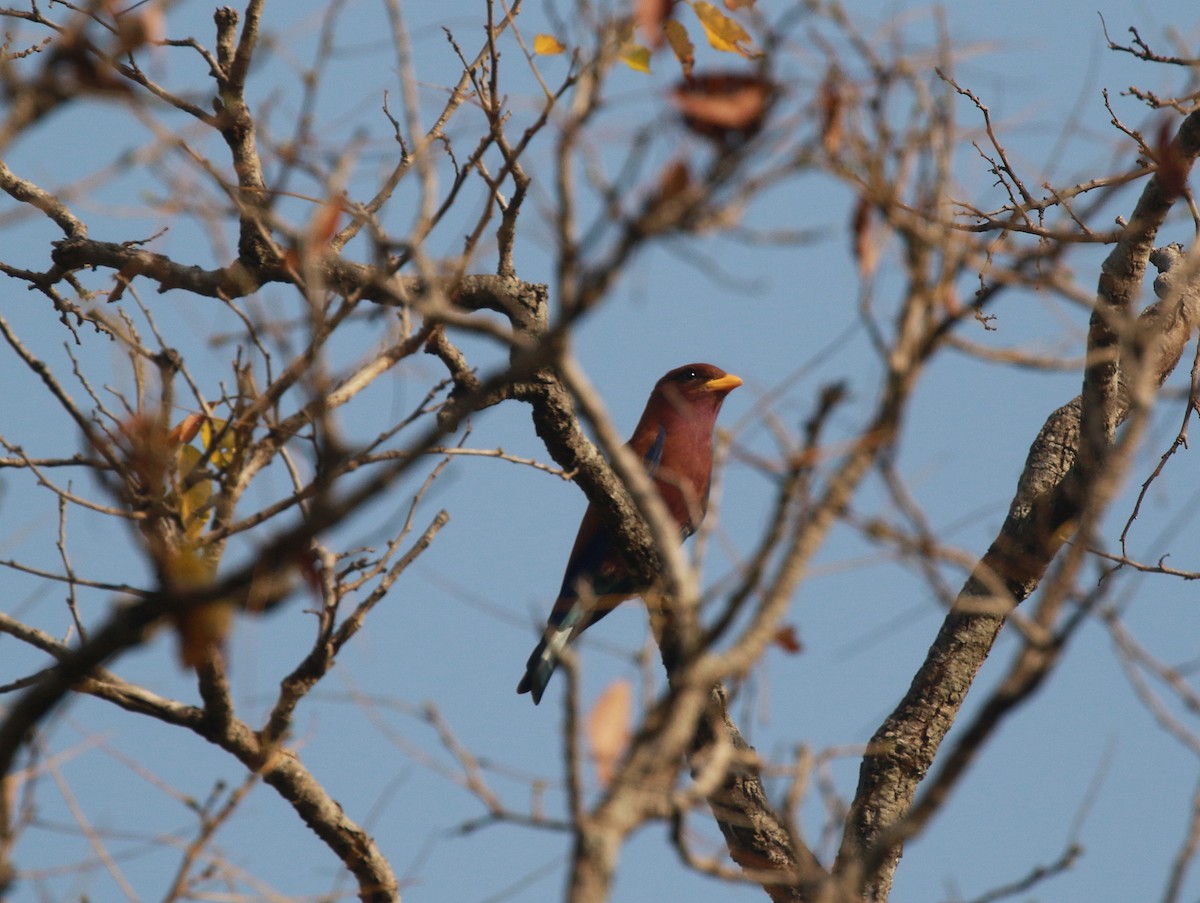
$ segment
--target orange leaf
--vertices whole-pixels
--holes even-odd
[[[631,736],[630,723],[632,708],[632,684],[627,680],[617,680],[605,690],[597,701],[587,719],[586,732],[598,778],[601,784],[607,786],[614,775],[617,764],[627,747]]]
[[[205,415],[193,413],[188,415],[175,426],[168,434],[168,439],[173,442],[182,444],[191,442],[200,430],[201,424],[206,421]]]
[[[328,244],[336,232],[339,219],[343,210],[343,202],[338,198],[330,198],[321,204],[312,217],[304,234],[300,239],[298,246],[289,249],[284,256],[284,264],[299,271],[316,253],[318,261],[329,251]]]
[[[731,11],[735,11],[742,8],[748,8],[754,5],[755,0],[724,0],[725,8]]]
[[[694,66],[694,47],[686,30],[682,24],[676,20],[670,19],[663,24],[662,29],[671,48],[681,66],[685,79],[691,79]]]
[[[566,50],[565,46],[553,36],[548,34],[537,34],[534,39],[534,53],[537,55],[553,55],[560,54]]]
[[[789,654],[797,654],[803,651],[803,646],[798,636],[796,629],[793,625],[786,625],[779,628],[776,632],[773,638],[773,642]]]
[[[343,206],[340,199],[330,198],[315,213],[309,227],[308,240],[313,245],[325,245],[331,240],[337,228]]]

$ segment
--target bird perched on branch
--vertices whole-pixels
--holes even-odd
[[[641,459],[680,531],[680,542],[695,532],[707,509],[713,459],[713,434],[717,415],[727,394],[742,384],[741,379],[710,364],[696,363],[673,369],[657,382],[628,445]],[[584,513],[544,635],[527,662],[526,671],[517,688],[518,693],[530,692],[537,705],[565,646],[620,603],[649,589],[634,579],[616,545],[611,530],[603,524],[593,504]]]

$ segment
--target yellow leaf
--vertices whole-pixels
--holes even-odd
[[[691,41],[684,26],[675,19],[669,19],[661,26],[671,48],[681,65],[684,77],[689,80],[692,75],[695,60],[694,55],[694,46]]]
[[[634,70],[646,73],[652,72],[649,65],[650,57],[650,51],[645,47],[631,42],[623,48],[620,54],[621,61]]]
[[[201,588],[210,583],[214,575],[214,567],[212,561],[200,550],[189,543],[182,543],[179,548],[170,551],[163,562],[165,576],[170,585],[176,590],[193,590]]]
[[[615,773],[617,763],[627,748],[630,737],[630,719],[632,708],[632,686],[628,680],[618,680],[609,686],[597,701],[588,717],[586,730],[598,779],[603,786],[609,784]]]
[[[553,36],[548,34],[537,34],[534,39],[534,53],[538,55],[554,55],[562,53],[567,48]]]
[[[236,437],[233,430],[226,430],[226,420],[211,418],[206,418],[201,425],[200,432],[205,450],[210,450],[210,459],[212,466],[218,470],[223,470],[229,466],[233,458],[233,453],[236,449]],[[220,437],[217,447],[213,447],[214,438]]]
[[[193,473],[203,454],[193,446],[185,445],[180,447],[177,454],[178,476],[180,484],[179,503],[179,515],[183,525],[186,537],[191,540],[197,540],[203,531],[208,518],[208,511],[200,512],[212,497],[212,483],[206,478],[196,479]]]
[[[713,48],[721,51],[736,53],[749,58],[759,55],[750,48],[741,45],[751,43],[751,37],[738,22],[727,16],[710,3],[697,0],[692,6],[704,29],[707,39]]]
[[[731,11],[735,11],[742,8],[753,7],[755,0],[724,0],[724,4],[727,9]]]

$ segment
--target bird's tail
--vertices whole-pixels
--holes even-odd
[[[535,705],[539,703],[549,679],[559,664],[561,652],[570,638],[572,631],[570,626],[561,625],[546,634],[536,647],[528,660],[525,673],[517,687],[518,694],[531,693]]]

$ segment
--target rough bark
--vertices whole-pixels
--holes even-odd
[[[1091,328],[1083,394],[1051,414],[1031,447],[1008,515],[997,537],[960,592],[903,699],[871,737],[835,867],[835,874],[858,885],[867,900],[886,900],[902,850],[899,839],[884,840],[910,810],[916,790],[925,777],[1008,613],[1034,591],[1065,539],[1084,510],[1090,489],[1101,479],[1115,428],[1128,411],[1129,398],[1122,390],[1119,350],[1132,332],[1121,324],[1135,322],[1130,309],[1141,288],[1155,235],[1177,197],[1156,173],[1148,180],[1123,235],[1104,263]],[[1158,384],[1169,372],[1196,323],[1192,305],[1183,305],[1164,320]],[[1200,111],[1186,117],[1173,143],[1180,159],[1189,169],[1200,151]],[[1160,309],[1152,308],[1141,318],[1143,323],[1162,317]],[[864,874],[863,863],[879,862]],[[1076,454],[1084,435],[1084,454]],[[889,849],[875,849],[883,841]]]

